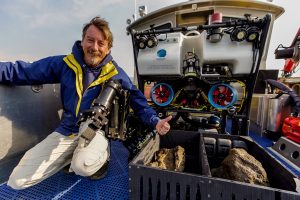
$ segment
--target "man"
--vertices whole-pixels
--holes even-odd
[[[83,27],[82,41],[75,42],[72,50],[72,54],[49,57],[30,63],[19,61],[15,63],[6,62],[0,63],[0,83],[19,85],[44,84],[47,83],[61,83],[61,96],[64,112],[60,125],[46,138],[26,153],[15,168],[10,176],[7,184],[15,189],[23,189],[36,184],[54,174],[67,165],[71,163],[70,169],[79,175],[86,176],[91,176],[102,168],[109,158],[108,145],[107,140],[102,132],[98,131],[93,139],[88,146],[90,149],[81,150],[85,147],[80,142],[79,129],[76,125],[78,119],[79,113],[89,108],[94,100],[99,94],[105,81],[110,80],[118,80],[124,89],[129,90],[130,94],[130,106],[143,123],[157,130],[160,135],[166,134],[170,128],[168,121],[172,119],[170,116],[165,119],[159,119],[153,109],[149,107],[145,98],[141,92],[133,85],[128,76],[117,64],[113,59],[110,53],[111,48],[113,44],[113,37],[107,22],[99,17],[95,17]]]

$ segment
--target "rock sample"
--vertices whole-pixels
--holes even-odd
[[[212,174],[212,176],[217,177],[233,180],[247,183],[256,184],[265,186],[269,186],[269,182],[267,176],[267,174],[261,163],[252,156],[253,155],[248,154],[246,150],[241,148],[232,148],[229,153],[229,154],[222,162],[220,167],[211,170]]]
[[[185,149],[180,146],[176,146],[175,148],[171,149],[163,148],[159,150],[154,153],[154,157],[153,161],[146,165],[148,166],[155,167],[157,168],[170,170],[174,171],[178,171],[182,172],[184,170],[185,162]]]

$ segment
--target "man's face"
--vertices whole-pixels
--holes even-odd
[[[87,29],[87,30],[85,35],[81,43],[84,53],[84,60],[86,64],[90,67],[97,67],[109,52],[110,50],[108,47],[108,42],[105,38],[103,32],[99,30],[96,26],[92,25]]]

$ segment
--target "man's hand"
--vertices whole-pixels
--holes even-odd
[[[172,119],[172,116],[168,116],[167,118],[161,120],[157,123],[156,128],[157,132],[161,135],[165,135],[170,129],[170,126],[168,122]]]

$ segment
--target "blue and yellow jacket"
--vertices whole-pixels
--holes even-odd
[[[85,69],[87,68],[83,60],[83,51],[78,40],[74,45],[72,50],[72,54],[55,56],[45,58],[32,63],[17,61],[15,63],[7,62],[0,62],[0,82],[5,84],[22,85],[47,84],[60,83],[61,97],[64,112],[59,126],[55,131],[67,136],[71,134],[78,133],[78,128],[76,125],[79,117],[79,113],[89,108],[95,98],[99,95],[102,88],[102,83],[109,79],[116,79],[120,81],[122,88],[128,90],[130,93],[130,105],[134,112],[141,120],[145,124],[153,128],[154,128],[159,120],[155,112],[148,104],[143,94],[134,86],[126,73],[117,64],[109,54],[95,70],[99,69],[99,75],[88,85],[84,86],[83,78]]]

